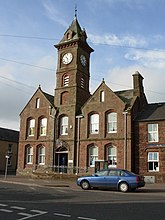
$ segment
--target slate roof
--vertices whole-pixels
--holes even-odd
[[[19,141],[19,131],[13,130],[8,129],[0,127],[0,140],[2,141],[6,141],[18,143]]]
[[[136,119],[136,120],[141,121],[150,121],[165,120],[165,103],[154,103],[146,105],[141,113]]]
[[[131,105],[131,102],[133,98],[133,89],[128,90],[118,91],[114,92],[121,100],[129,106]]]
[[[64,43],[66,40],[65,39],[65,35],[68,31],[69,30],[73,31],[74,34],[73,35],[72,40],[76,40],[80,39],[84,34],[85,37],[85,31],[82,31],[81,27],[80,26],[76,17],[75,17],[72,23],[65,33],[64,36],[60,42],[60,43]]]
[[[42,91],[44,95],[53,106],[54,104],[54,96]]]

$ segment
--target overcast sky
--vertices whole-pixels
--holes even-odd
[[[55,86],[55,76],[57,60],[57,52],[53,45],[57,44],[62,38],[65,32],[74,19],[75,7],[75,3],[77,3],[77,17],[81,28],[85,28],[88,36],[88,44],[95,50],[91,56],[91,65],[90,72],[91,74],[90,87],[91,94],[99,86],[103,78],[108,86],[114,91],[128,89],[132,89],[132,75],[138,70],[144,78],[144,82],[145,92],[149,103],[158,102],[165,102],[165,15],[164,11],[165,7],[165,0],[63,0],[0,0],[0,127],[19,130],[19,115],[40,84],[42,90],[53,95]]]

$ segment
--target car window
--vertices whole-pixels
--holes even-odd
[[[99,171],[95,174],[98,176],[107,176],[108,174],[108,170],[101,170],[103,171]]]
[[[120,174],[120,176],[127,176],[125,172],[123,171],[121,171]]]
[[[110,170],[109,175],[110,176],[119,176],[120,172],[121,171],[115,170]]]

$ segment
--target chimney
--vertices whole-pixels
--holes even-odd
[[[138,71],[136,71],[134,75],[133,73],[133,84],[134,88],[133,86],[134,90],[133,95],[136,96],[142,97],[140,96],[144,93],[143,80],[144,79]]]

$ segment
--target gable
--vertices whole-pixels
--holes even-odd
[[[34,109],[36,109],[36,102],[39,97],[40,101],[40,109],[50,105],[53,106],[54,106],[54,96],[51,95],[42,91],[40,87],[39,87],[30,99],[20,114],[20,116],[23,112],[27,111],[29,112],[33,110]]]
[[[120,107],[120,108],[124,110],[125,106],[125,104],[122,99],[121,99],[106,85],[104,81],[101,84],[91,96],[82,108],[82,110],[88,108],[94,109],[92,110],[97,110],[101,109],[105,111],[107,109],[113,109],[115,110]],[[101,100],[101,93],[104,92],[104,101]]]

